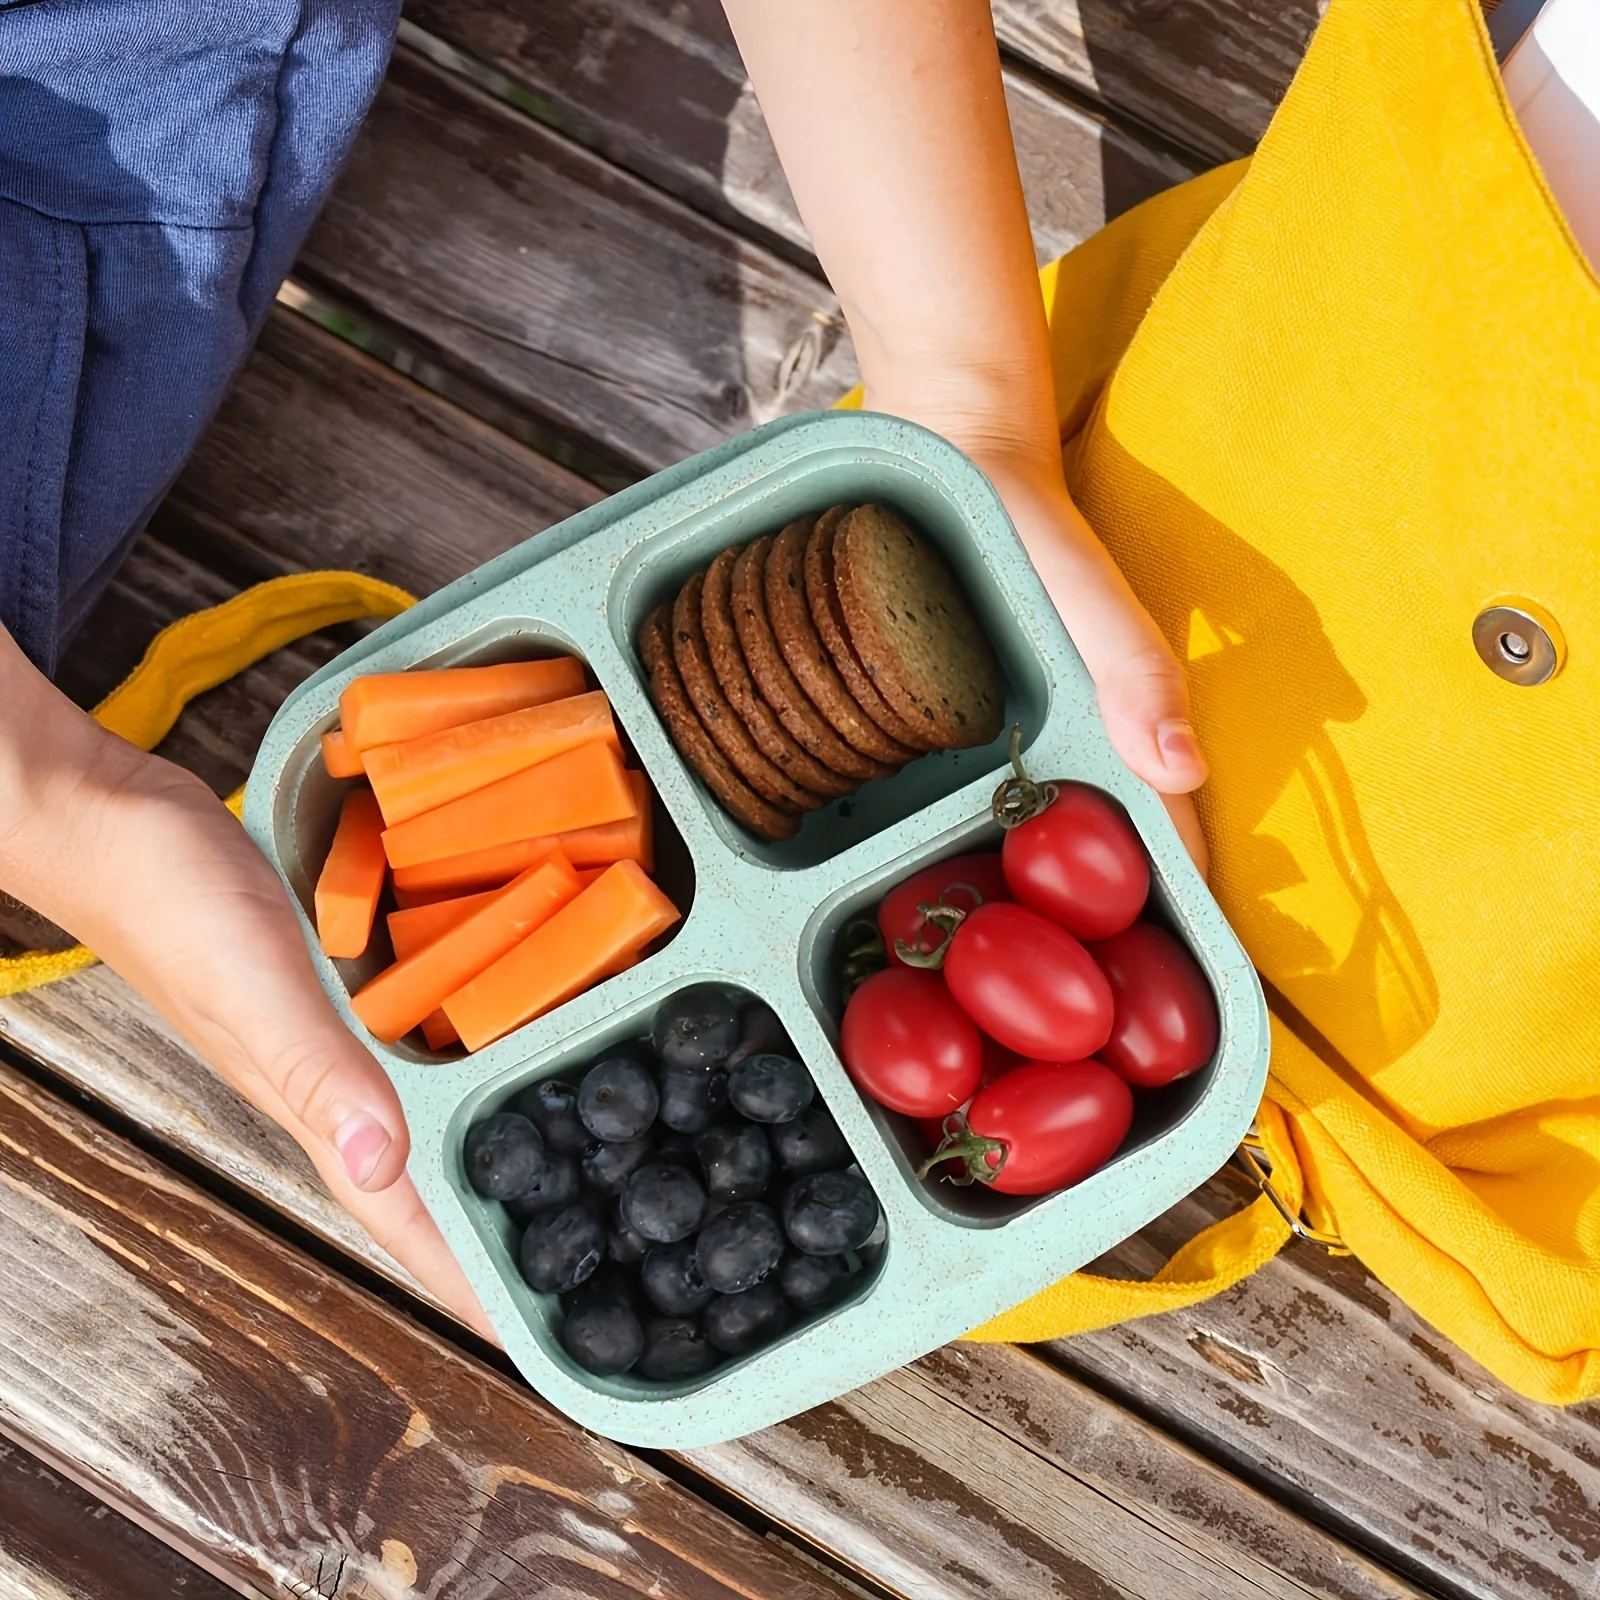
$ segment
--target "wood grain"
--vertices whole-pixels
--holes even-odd
[[[1064,84],[1099,101],[1115,115],[1131,116],[1215,162],[1247,153],[1259,139],[1294,74],[1322,11],[1318,0],[994,0],[995,22],[1003,45]]]
[[[667,9],[637,0],[550,0],[537,7],[514,6],[503,0],[409,0],[410,44],[426,52],[435,39],[463,56],[435,55],[468,74],[481,62],[505,77],[483,79],[523,109],[707,213],[809,253],[810,244],[718,0],[691,0]],[[1006,94],[1040,260],[1060,255],[1132,204],[1193,174],[1193,164],[1067,100],[1020,71],[1006,71]]]
[[[0,1424],[15,1438],[62,1462],[107,1503],[124,1506],[234,1583],[290,1593],[344,1556],[338,1593],[349,1600],[422,1594],[441,1600],[520,1592],[616,1600],[623,1596],[681,1596],[688,1600],[842,1600],[843,1590],[772,1543],[753,1535],[623,1450],[580,1432],[519,1388],[246,1223],[16,1074],[0,1069]]]
[[[0,1600],[196,1600],[223,1600],[234,1592],[12,1442],[0,1436]]]
[[[1492,1599],[1591,1600],[1600,1593],[1600,1405],[1559,1410],[1522,1400],[1451,1345],[1352,1261],[1298,1243],[1243,1285],[1201,1306],[1048,1346],[1052,1359],[1098,1386],[1136,1397],[1142,1413],[1358,1540],[1387,1551],[1443,1593]],[[1182,1240],[1249,1197],[1242,1180],[1230,1176],[1209,1184],[1103,1263],[1113,1271],[1146,1275]]]
[[[298,271],[330,289],[359,316],[403,328],[407,340],[527,409],[582,434],[622,458],[652,470],[780,413],[827,405],[856,380],[836,302],[820,281],[401,48],[348,165],[302,254]]]

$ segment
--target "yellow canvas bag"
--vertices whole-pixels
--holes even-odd
[[[1600,1394],[1600,519],[1600,284],[1568,231],[1510,112],[1474,0],[1333,0],[1294,83],[1256,155],[1148,202],[1045,271],[1068,478],[1077,500],[1188,668],[1195,722],[1214,774],[1197,798],[1213,852],[1213,890],[1267,983],[1274,1016],[1271,1079],[1260,1128],[1286,1208],[1342,1241],[1379,1279],[1507,1383],[1532,1398],[1565,1404]],[[1266,1197],[1194,1241],[1148,1285],[1078,1275],[977,1331],[976,1337],[1037,1340],[1189,1303],[1236,1281],[1276,1251],[1290,1230]],[[1537,687],[1505,681],[1478,656],[1473,622],[1501,600],[1544,622],[1561,667]]]

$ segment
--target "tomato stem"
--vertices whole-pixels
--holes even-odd
[[[942,931],[944,936],[934,948],[926,951],[902,939],[896,939],[895,954],[908,966],[931,970],[941,970],[952,937],[970,913],[960,908],[939,903],[927,903],[917,906],[926,923]]]
[[[958,1186],[969,1186],[975,1182],[992,1184],[1004,1167],[1008,1154],[1008,1146],[1002,1142],[973,1132],[964,1113],[958,1110],[945,1118],[943,1139],[937,1149],[917,1169],[918,1180],[925,1180],[938,1166],[956,1159],[964,1163],[965,1173],[959,1176],[946,1176],[944,1180]],[[992,1165],[987,1156],[998,1153],[999,1160]]]
[[[1052,782],[1038,783],[1030,778],[1020,758],[1022,728],[1020,723],[1012,725],[1010,739],[1010,758],[1014,774],[997,787],[991,802],[992,817],[1002,829],[1010,830],[1032,820],[1053,804],[1059,793],[1058,786]]]

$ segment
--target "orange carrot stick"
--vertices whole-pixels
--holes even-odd
[[[341,722],[347,745],[357,752],[418,737],[442,729],[581,693],[585,689],[583,664],[575,658],[562,658],[488,666],[378,674],[355,679],[340,695]]]
[[[360,755],[349,748],[341,731],[336,729],[321,736],[321,751],[324,764],[329,776],[338,779],[361,777],[364,773]]]
[[[634,861],[615,863],[595,882],[514,949],[442,1002],[444,1010],[469,1050],[476,1050],[557,1006],[615,971],[617,963],[674,924],[681,914]]]
[[[617,751],[602,741],[580,746],[386,830],[382,839],[391,866],[404,867],[445,857],[628,818],[636,814],[637,805]]]
[[[520,944],[582,891],[575,873],[560,852],[553,852],[546,861],[532,868],[436,940],[381,972],[352,997],[352,1009],[374,1036],[389,1043],[400,1038],[438,1008],[442,1001]]]
[[[434,1012],[424,1019],[420,1025],[429,1048],[435,1051],[442,1051],[460,1042],[460,1037],[441,1009]]]
[[[375,747],[362,753],[363,766],[389,826],[394,826],[585,743],[606,740],[621,753],[609,704],[604,692],[594,691],[446,729],[405,742]]]
[[[374,797],[366,788],[355,788],[345,795],[332,845],[316,885],[314,899],[318,932],[325,953],[331,957],[355,958],[366,950],[384,882],[385,858],[382,843],[382,820]]]
[[[402,905],[414,905],[501,885],[541,857],[552,844],[558,845],[575,867],[604,866],[623,859],[637,860],[647,873],[653,872],[653,808],[648,778],[640,771],[626,774],[638,809],[632,817],[543,839],[533,838],[394,870],[395,895]]]
[[[495,897],[499,890],[491,889],[477,893],[446,899],[420,907],[396,910],[388,915],[387,922],[395,959],[403,960],[432,943]]]

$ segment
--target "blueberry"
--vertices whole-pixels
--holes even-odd
[[[662,1314],[670,1316],[688,1316],[702,1309],[716,1293],[702,1280],[697,1263],[695,1241],[686,1239],[675,1244],[652,1248],[644,1259],[640,1276],[640,1286],[646,1298]]]
[[[694,1148],[705,1176],[708,1195],[716,1201],[730,1202],[755,1199],[764,1193],[771,1178],[772,1157],[763,1128],[749,1123],[730,1121],[714,1125],[696,1139]]]
[[[698,984],[683,991],[659,1008],[654,1021],[653,1042],[665,1066],[709,1070],[722,1066],[740,1038],[740,1017],[734,1003],[718,985]]]
[[[659,1095],[653,1074],[644,1063],[630,1056],[612,1054],[599,1062],[584,1076],[578,1090],[577,1111],[583,1123],[593,1137],[607,1142],[621,1142],[638,1138],[648,1131],[655,1119],[659,1104]]]
[[[699,1376],[715,1366],[719,1358],[698,1323],[690,1319],[664,1316],[650,1318],[644,1326],[644,1349],[635,1369],[641,1376],[659,1381],[679,1380]]]
[[[811,1104],[815,1096],[815,1087],[805,1067],[795,1058],[763,1051],[748,1058],[729,1073],[729,1098],[736,1110],[750,1121],[770,1124],[787,1122],[795,1118]]]
[[[880,1207],[870,1186],[862,1175],[846,1171],[815,1173],[799,1179],[785,1193],[782,1204],[783,1225],[791,1244],[806,1254],[824,1256],[861,1248],[872,1236],[880,1219]]]
[[[738,1042],[727,1059],[726,1065],[729,1070],[750,1056],[758,1053],[771,1052],[788,1055],[793,1053],[792,1044],[781,1022],[771,1007],[761,1002],[755,1002],[742,1008],[739,1014],[740,1030]]]
[[[621,1213],[621,1196],[613,1199],[608,1211],[607,1254],[609,1260],[624,1266],[636,1266],[642,1261],[650,1248],[650,1243],[629,1226]]]
[[[622,1214],[633,1228],[652,1243],[671,1243],[685,1238],[697,1230],[704,1218],[706,1207],[706,1194],[697,1176],[685,1166],[673,1161],[653,1161],[633,1173],[624,1189]]]
[[[645,1136],[614,1143],[596,1141],[588,1145],[582,1156],[581,1171],[583,1181],[595,1190],[607,1195],[620,1193],[633,1173],[653,1155],[653,1140]]]
[[[787,1327],[792,1318],[791,1307],[775,1281],[768,1280],[743,1293],[717,1296],[706,1307],[703,1324],[707,1338],[714,1348],[728,1355],[744,1354],[769,1342]]]
[[[543,1140],[536,1126],[523,1115],[502,1111],[470,1127],[464,1139],[464,1159],[469,1181],[478,1194],[490,1199],[505,1201],[518,1197],[543,1180],[547,1163]]]
[[[719,1070],[705,1071],[699,1067],[664,1066],[660,1086],[659,1120],[668,1129],[687,1134],[697,1134],[707,1127],[726,1102],[728,1090],[727,1074]]]
[[[645,1333],[638,1317],[625,1299],[611,1294],[594,1294],[586,1296],[565,1315],[561,1331],[562,1344],[572,1359],[589,1372],[603,1376],[619,1374],[632,1368],[639,1360],[646,1347]]]
[[[580,1184],[578,1163],[571,1155],[563,1153],[548,1153],[544,1179],[506,1204],[514,1220],[524,1224],[541,1210],[572,1203],[579,1198]]]
[[[572,1155],[579,1155],[591,1137],[577,1114],[577,1088],[562,1080],[548,1079],[529,1086],[513,1101],[513,1108],[531,1120],[540,1131],[548,1149]]]
[[[772,1152],[781,1170],[788,1176],[797,1178],[816,1172],[840,1168],[850,1164],[851,1154],[843,1136],[828,1110],[820,1104],[812,1104],[791,1121],[771,1127],[770,1136]]]
[[[790,1250],[779,1266],[778,1282],[793,1307],[803,1312],[815,1310],[832,1303],[842,1296],[850,1280],[861,1268],[860,1258],[854,1255],[815,1256]]]
[[[660,1161],[676,1161],[697,1171],[699,1163],[695,1151],[695,1139],[693,1135],[668,1128],[657,1126],[652,1159]]]
[[[729,1207],[703,1228],[696,1241],[696,1258],[699,1272],[706,1284],[720,1294],[739,1294],[752,1288],[770,1275],[783,1256],[786,1241],[777,1217],[770,1207],[754,1201]]]
[[[577,1287],[593,1274],[605,1255],[606,1235],[602,1223],[583,1205],[575,1204],[542,1212],[529,1223],[521,1242],[519,1256],[522,1273],[532,1289],[547,1293],[560,1293]]]

